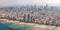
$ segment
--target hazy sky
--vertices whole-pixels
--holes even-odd
[[[10,6],[21,5],[28,5],[26,4],[30,5],[33,4],[31,5],[36,5],[34,4],[39,5],[43,5],[47,4],[52,5],[60,6],[60,0],[0,0],[0,6]]]

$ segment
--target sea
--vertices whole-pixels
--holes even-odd
[[[10,22],[6,22],[2,20],[0,20],[0,30],[60,30],[60,28],[40,28],[29,26],[20,24],[22,25],[19,24],[17,24]]]

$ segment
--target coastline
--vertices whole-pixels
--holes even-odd
[[[23,22],[16,21],[5,19],[0,19],[1,20],[5,21],[6,22],[11,22],[16,24],[20,24],[24,25],[29,26],[40,28],[60,28],[60,27],[52,26],[45,25],[41,25],[33,23],[29,23]]]

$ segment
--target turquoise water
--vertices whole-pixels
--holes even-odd
[[[8,23],[1,20],[0,21],[0,30],[53,30],[55,29],[45,28],[37,28],[29,26],[16,24],[12,23]]]

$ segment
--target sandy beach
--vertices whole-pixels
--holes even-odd
[[[2,20],[6,22],[11,22],[17,24],[21,24],[25,25],[30,26],[41,28],[57,28],[55,26],[51,26],[45,25],[41,25],[33,23],[29,23],[23,22],[16,21],[5,19],[0,19],[1,20]],[[58,28],[59,28],[59,27],[58,26]]]

